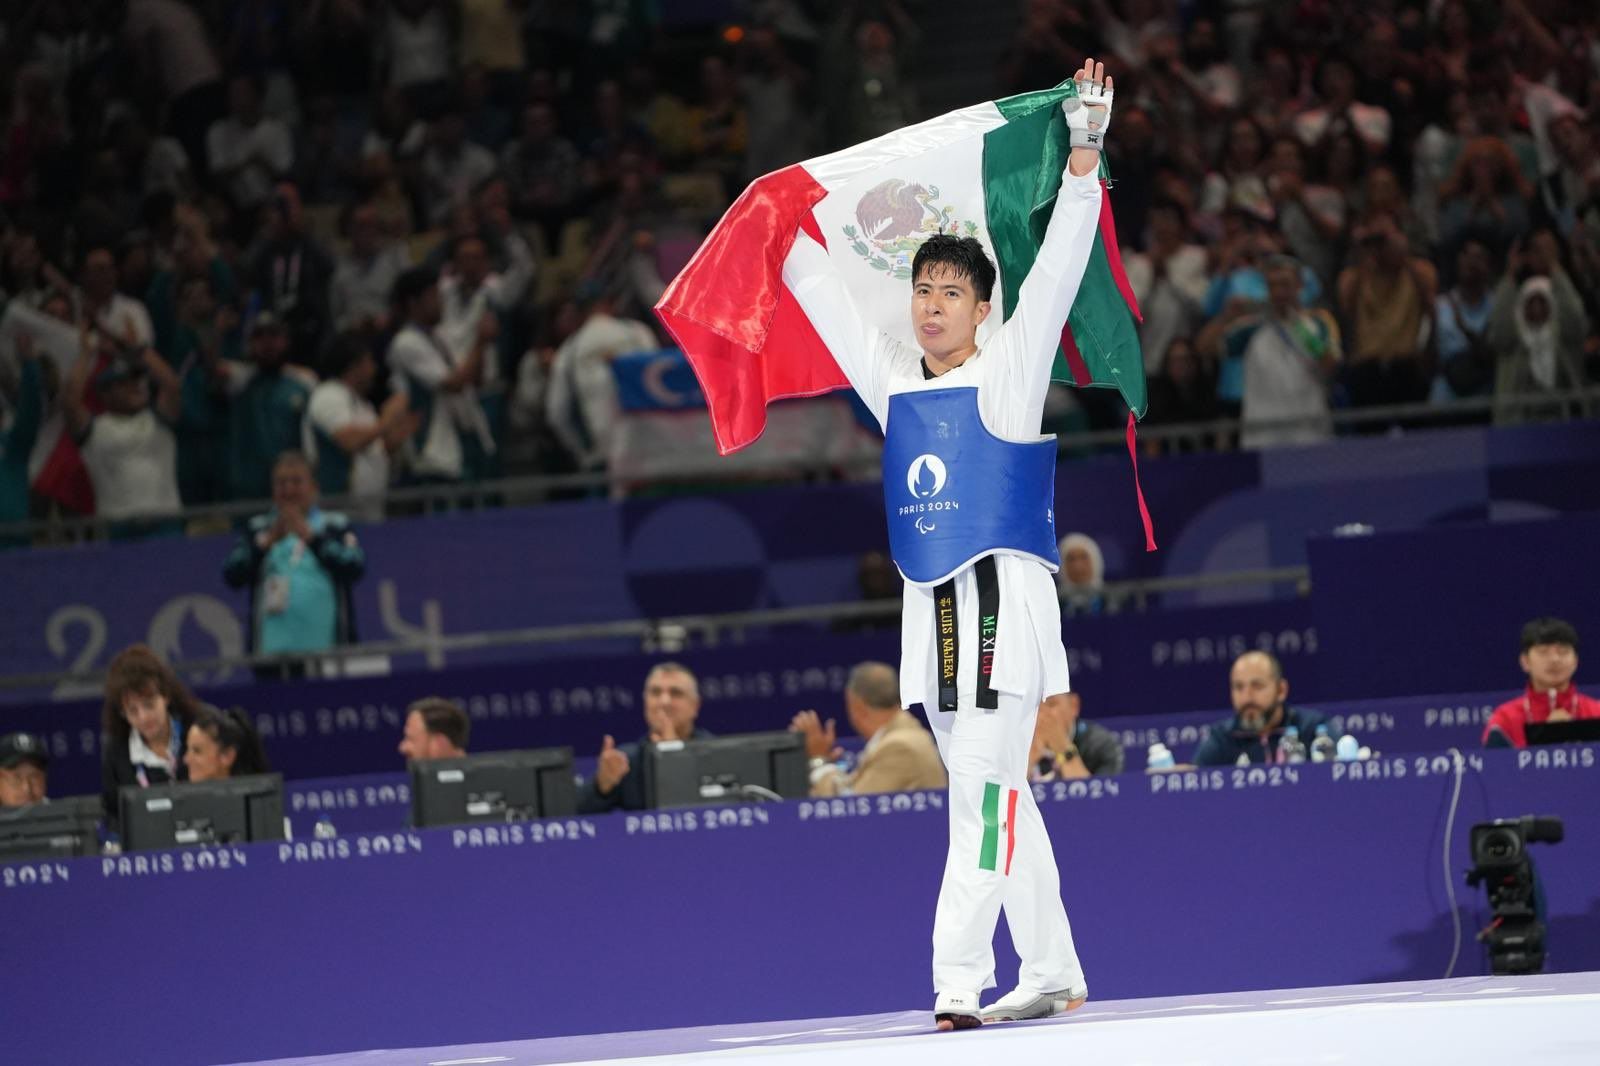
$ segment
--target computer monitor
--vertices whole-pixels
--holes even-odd
[[[809,794],[809,767],[803,737],[794,732],[782,731],[644,745],[643,757],[644,786],[648,804],[659,809],[734,803],[777,798],[803,798]]]
[[[180,783],[150,787],[126,786],[119,792],[122,845],[124,852],[194,845],[216,845],[285,839],[282,774],[262,774],[205,782]]]
[[[564,747],[486,753],[446,759],[416,760],[410,763],[412,786],[412,824],[418,828],[468,823],[501,823],[575,814],[576,792],[573,770],[573,749]]]
[[[1600,742],[1600,719],[1575,719],[1558,722],[1529,723],[1526,728],[1527,741],[1529,745],[1540,745],[1596,742]]]
[[[51,800],[19,808],[0,809],[0,861],[19,859],[67,857],[96,854],[99,849],[99,825],[102,815],[102,803],[99,796],[78,796]]]

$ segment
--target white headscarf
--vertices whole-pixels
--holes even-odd
[[[1557,381],[1557,351],[1559,340],[1553,287],[1549,278],[1541,276],[1527,278],[1519,290],[1514,319],[1518,339],[1528,352],[1529,369],[1535,383],[1542,389],[1555,389]],[[1526,319],[1526,307],[1535,296],[1543,296],[1548,309],[1548,316],[1542,324],[1536,326]]]
[[[1073,532],[1061,538],[1057,546],[1064,564],[1057,574],[1057,581],[1060,592],[1071,600],[1086,603],[1099,597],[1104,585],[1104,555],[1095,540],[1085,534]],[[1087,552],[1091,562],[1092,574],[1088,583],[1076,584],[1068,579],[1065,561],[1069,549],[1080,548]]]

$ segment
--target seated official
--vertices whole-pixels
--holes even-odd
[[[439,697],[428,697],[412,703],[408,708],[403,734],[398,750],[407,760],[457,758],[466,756],[470,732],[470,720],[465,710],[458,703]]]
[[[49,758],[42,739],[25,732],[13,732],[0,737],[0,809],[24,807],[43,802],[46,796]]]
[[[1040,704],[1029,760],[1029,780],[1037,782],[1115,775],[1123,771],[1126,753],[1114,732],[1081,718],[1081,696],[1077,693],[1070,692],[1049,696]]]
[[[119,653],[108,666],[102,715],[102,799],[109,827],[115,827],[119,817],[119,791],[130,784],[146,787],[188,779],[183,757],[186,732],[202,706],[170,667],[145,646],[136,644]]]
[[[636,743],[618,746],[611,735],[604,736],[595,773],[578,791],[578,812],[588,814],[619,810],[641,810],[648,806],[641,773],[635,773],[643,747],[647,743],[708,738],[712,735],[696,724],[700,703],[697,680],[692,671],[680,664],[668,662],[655,665],[647,676],[644,691],[644,713],[648,733]]]
[[[898,676],[893,668],[881,662],[865,662],[853,667],[845,687],[846,716],[852,728],[866,740],[855,769],[847,774],[837,764],[836,729],[832,718],[823,725],[815,711],[805,710],[794,716],[790,729],[804,736],[811,769],[811,796],[818,797],[946,788],[947,776],[932,736],[917,718],[901,707]]]
[[[246,711],[238,708],[223,710],[203,705],[196,714],[188,729],[183,759],[191,782],[211,781],[271,772],[259,734]]]
[[[1276,657],[1265,651],[1252,651],[1237,657],[1230,672],[1230,694],[1235,713],[1233,717],[1213,725],[1198,747],[1193,762],[1200,766],[1234,765],[1243,754],[1253,763],[1279,763],[1279,745],[1286,729],[1292,726],[1298,728],[1301,741],[1309,748],[1315,736],[1316,726],[1326,723],[1326,716],[1314,710],[1289,707],[1286,702],[1289,684]]]
[[[1574,627],[1560,618],[1543,617],[1527,622],[1522,631],[1519,663],[1528,680],[1524,694],[1497,707],[1485,727],[1482,742],[1485,747],[1527,747],[1526,728],[1530,724],[1600,718],[1600,701],[1581,694],[1573,683],[1578,664],[1578,635]]]

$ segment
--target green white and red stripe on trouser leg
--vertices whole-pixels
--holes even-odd
[[[999,693],[997,710],[977,709],[973,694],[962,693],[954,715],[934,710],[928,716],[949,776],[949,848],[935,916],[933,938],[933,978],[936,991],[979,991],[996,986],[992,939],[1002,907],[1020,963],[1019,986],[1040,992],[1072,989],[1075,996],[1086,994],[1086,983],[1061,895],[1059,873],[1046,827],[1026,778],[1027,760],[1041,694],[1036,679],[1025,694]]]

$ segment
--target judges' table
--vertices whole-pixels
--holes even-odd
[[[12,1047],[27,1047],[30,1062],[206,1063],[333,1051],[905,1009],[930,1003],[928,938],[946,836],[943,794],[917,793],[719,809],[614,815],[485,828],[345,834],[337,838],[0,866],[0,903],[8,929],[0,985]],[[1487,921],[1481,891],[1464,888],[1468,831],[1475,822],[1536,812],[1564,817],[1566,842],[1532,849],[1550,902],[1549,969],[1600,969],[1600,745],[1555,749],[1394,756],[1363,764],[1212,770],[1051,784],[1038,789],[1094,997],[1119,998],[1443,976],[1451,955],[1453,927],[1444,874],[1453,882],[1465,936],[1456,975],[1485,972],[1472,934]],[[1003,946],[998,976],[1008,986],[1017,965]]]

